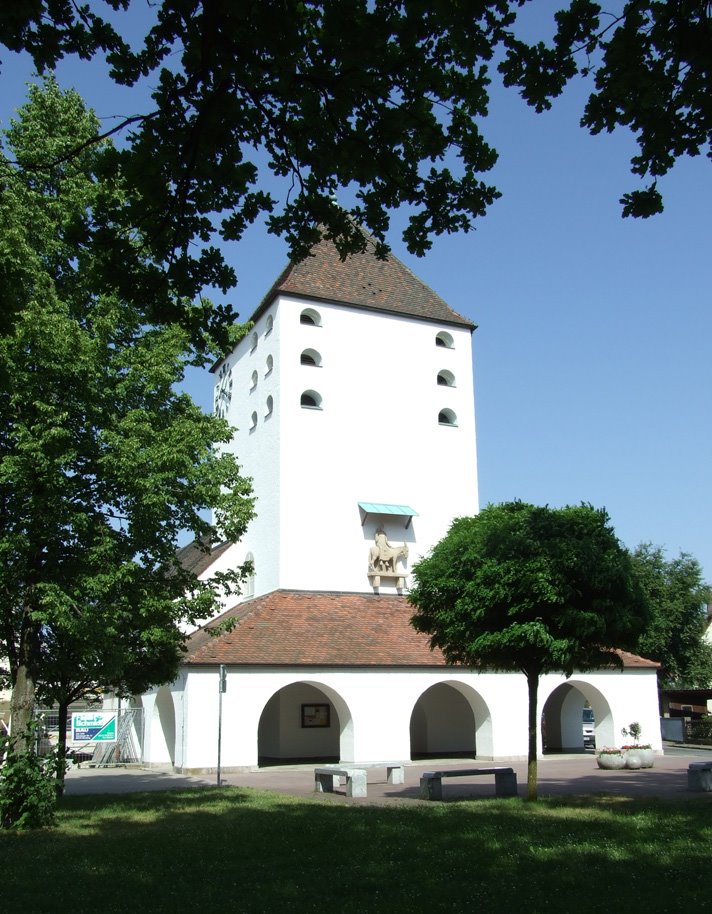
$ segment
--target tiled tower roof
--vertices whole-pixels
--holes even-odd
[[[367,250],[342,260],[333,242],[323,240],[312,249],[311,256],[298,263],[290,263],[275,282],[252,316],[254,320],[268,307],[277,295],[282,294],[345,304],[387,313],[395,313],[475,329],[475,324],[453,310],[407,267],[391,253],[386,260],[377,259],[374,252],[375,244],[369,236]]]

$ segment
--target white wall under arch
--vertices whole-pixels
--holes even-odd
[[[539,690],[539,706],[543,709],[551,694],[564,683],[579,691],[592,708],[595,719],[595,738],[597,747],[621,745],[623,739],[621,730],[635,720],[642,726],[642,742],[650,744],[655,751],[662,752],[657,684],[657,672],[655,668],[631,668],[624,670],[614,669],[584,673],[575,673],[567,680],[561,675],[550,674],[542,678]]]
[[[174,765],[176,761],[176,718],[173,694],[169,686],[163,686],[149,696],[144,696],[144,705],[146,744],[144,748],[145,761],[157,765]]]
[[[604,694],[592,684],[574,679],[565,682],[553,690],[542,707],[546,720],[546,737],[547,749],[570,752],[583,750],[582,711],[587,701],[594,713],[597,745],[609,745],[614,741],[612,735],[612,715],[610,706]]]
[[[283,687],[273,694],[264,706],[258,725],[258,758],[327,758],[335,755],[342,761],[353,759],[353,720],[347,704],[333,688],[304,680]],[[305,703],[327,703],[331,706],[330,725],[326,728],[303,728],[301,720],[301,705]]]
[[[455,753],[471,751],[478,756],[488,758],[492,757],[492,719],[489,707],[479,692],[468,683],[462,681],[446,679],[429,686],[418,698],[413,708],[410,727],[412,749],[429,754],[448,748]],[[468,713],[464,714],[459,706],[453,703],[449,690],[461,697]],[[466,726],[472,726],[471,734],[463,734],[457,731]]]

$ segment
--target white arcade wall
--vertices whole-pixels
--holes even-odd
[[[463,753],[473,746],[479,759],[524,759],[527,754],[527,694],[525,678],[519,674],[474,673],[454,670],[369,670],[299,669],[269,670],[251,668],[228,670],[227,691],[223,696],[222,765],[226,770],[257,767],[260,757],[316,758],[335,757],[342,761],[410,760],[413,755]],[[182,676],[175,684],[144,696],[146,715],[145,761],[155,764],[173,764],[179,771],[214,771],[217,759],[218,707],[217,669],[197,668]],[[554,673],[541,678],[539,706],[557,705],[564,729],[576,725],[581,734],[581,708],[586,700],[595,711],[597,746],[621,744],[620,731],[634,719],[642,724],[644,740],[662,752],[658,713],[656,670],[652,668],[577,674],[569,680]],[[330,729],[304,729],[301,725],[301,704],[326,703],[330,708]],[[431,742],[422,743],[424,733]]]

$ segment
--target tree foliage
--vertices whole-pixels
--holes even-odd
[[[94,142],[49,170],[32,168],[32,163],[57,158],[79,140],[96,137],[97,123],[75,92],[62,93],[52,79],[31,91],[29,100],[6,134],[9,155],[0,161],[0,290],[15,318],[0,328],[0,653],[9,661],[14,732],[24,732],[38,686],[58,700],[85,686],[110,685],[121,691],[138,691],[174,676],[183,643],[181,624],[211,615],[219,606],[217,588],[238,588],[241,568],[203,585],[177,562],[178,534],[188,529],[198,540],[239,539],[252,515],[251,490],[233,457],[216,449],[231,436],[227,422],[203,414],[188,396],[175,390],[194,354],[187,331],[176,325],[158,326],[146,323],[147,311],[122,298],[126,274],[140,278],[147,266],[140,233],[125,237],[123,224],[111,221],[127,197],[121,181],[103,171],[110,146]],[[117,238],[122,262],[112,285],[107,261],[117,256],[113,240]],[[212,509],[215,527],[203,517]]]
[[[639,152],[630,160],[633,174],[653,179],[644,189],[636,189],[622,196],[623,215],[646,217],[662,211],[664,203],[656,182],[683,156],[712,155],[712,9],[706,0],[677,0],[668,3],[657,0],[629,0],[608,13],[592,0],[573,0],[556,15],[557,30],[552,43],[531,45],[515,40],[510,43],[502,69],[507,84],[519,86],[525,99],[539,111],[551,106],[551,101],[572,77],[594,75],[595,87],[586,104],[581,123],[593,133],[610,132],[619,127],[629,128],[636,136]]]
[[[536,798],[537,688],[543,673],[595,669],[621,663],[615,649],[633,648],[647,618],[647,606],[633,575],[631,558],[616,538],[605,512],[586,505],[554,509],[513,502],[487,506],[478,516],[456,519],[444,539],[412,569],[416,583],[408,598],[417,607],[411,622],[416,629],[429,635],[431,647],[441,648],[447,661],[480,670],[519,671],[526,675],[529,693],[529,797]]]
[[[50,66],[66,52],[107,54],[115,81],[130,85],[148,76],[154,86],[152,110],[131,119],[130,145],[116,159],[137,194],[130,202],[132,224],[141,225],[152,252],[184,294],[192,297],[207,282],[226,290],[236,279],[212,241],[217,227],[225,240],[235,240],[258,216],[266,214],[270,230],[286,235],[291,255],[302,258],[324,230],[344,253],[365,249],[366,241],[354,223],[362,223],[383,243],[391,210],[405,204],[413,210],[404,236],[410,250],[422,254],[434,234],[467,229],[499,194],[479,177],[493,166],[497,156],[482,137],[478,124],[487,111],[487,66],[513,17],[505,0],[475,6],[463,0],[417,0],[406,7],[388,2],[356,0],[304,3],[299,0],[251,0],[237,5],[228,0],[166,0],[157,5],[156,16],[142,47],[133,50],[89,8],[75,11],[68,2],[35,3],[4,27],[5,42],[13,49],[28,48],[39,66]],[[283,197],[268,189],[273,176],[283,179]],[[340,193],[346,197],[334,208],[333,197]]]
[[[236,279],[214,242],[218,230],[226,240],[238,239],[250,223],[265,214],[271,230],[286,235],[292,256],[303,257],[323,230],[343,252],[363,249],[365,241],[354,225],[364,224],[384,247],[391,211],[405,205],[411,213],[404,237],[410,251],[422,255],[436,234],[469,229],[499,194],[484,178],[497,158],[483,132],[491,80],[499,74],[538,110],[546,109],[572,78],[593,76],[595,83],[581,121],[593,134],[625,126],[635,134],[640,151],[631,162],[634,173],[652,182],[622,197],[624,215],[647,216],[663,208],[657,181],[681,155],[711,154],[712,116],[712,29],[709,5],[701,0],[670,2],[629,0],[610,15],[592,0],[563,0],[551,42],[522,40],[517,17],[526,0],[414,0],[408,4],[359,0],[160,0],[147,12],[144,39],[131,47],[120,35],[130,0],[81,5],[65,0],[9,0],[0,17],[0,39],[9,49],[29,51],[39,69],[53,66],[66,54],[105,56],[118,83],[132,85],[145,78],[154,87],[150,109],[125,120],[130,144],[115,160],[137,192],[130,202],[132,224],[141,226],[156,263],[166,264],[166,275],[190,299],[207,283],[227,290]],[[215,312],[216,324],[229,323],[229,313]],[[287,182],[280,192],[273,191],[275,175]]]
[[[651,622],[639,639],[637,652],[662,664],[659,674],[660,684],[669,687],[710,687],[712,683],[712,645],[704,639],[706,603],[712,598],[710,586],[703,581],[702,570],[698,561],[685,552],[668,561],[662,548],[648,544],[641,544],[633,552],[634,570],[653,610]]]

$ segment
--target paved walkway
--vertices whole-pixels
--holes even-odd
[[[593,754],[552,757],[539,760],[538,771],[539,796],[573,795],[638,797],[648,796],[712,801],[712,793],[694,793],[687,789],[687,765],[701,756],[691,755],[657,756],[654,768],[637,771],[605,771],[598,768]],[[169,789],[202,788],[216,785],[216,775],[188,776],[151,768],[118,768],[96,769],[81,767],[68,772],[66,786],[67,795],[122,793]],[[385,768],[376,768],[368,770],[368,797],[364,799],[346,799],[344,789],[332,795],[334,799],[357,804],[419,802],[419,781],[421,772],[435,769],[489,766],[487,761],[470,762],[447,759],[406,765],[404,785],[388,785]],[[311,796],[314,792],[314,764],[263,768],[256,771],[223,774],[223,783],[233,786],[250,787],[300,796]],[[445,800],[493,796],[494,786],[491,776],[444,780]],[[517,774],[520,796],[526,796],[526,762],[497,762],[514,767]]]

